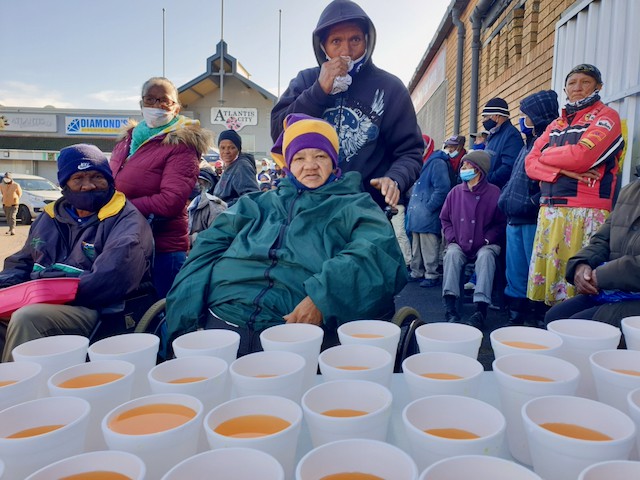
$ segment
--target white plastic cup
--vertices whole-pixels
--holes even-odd
[[[150,390],[147,377],[149,371],[156,365],[159,346],[159,337],[149,333],[128,333],[105,338],[94,343],[88,348],[88,354],[91,361],[104,360],[120,360],[132,363],[135,367],[135,371],[132,398],[135,398],[149,394]]]
[[[299,402],[301,397],[306,363],[303,357],[295,353],[282,351],[263,351],[249,354],[239,358],[232,363],[229,368],[231,380],[236,396],[267,395],[278,395]]]
[[[484,369],[481,363],[471,357],[456,353],[444,352],[427,352],[413,355],[405,359],[402,364],[403,376],[409,388],[412,400],[428,396],[448,394],[475,397],[478,393]],[[460,377],[458,378],[440,378],[442,375]],[[424,375],[434,375],[439,378],[427,377]]]
[[[11,480],[23,479],[45,466],[64,458],[82,453],[84,446],[90,408],[89,403],[83,399],[72,397],[48,397],[25,402],[6,409],[0,412],[0,456],[5,464],[4,478]],[[27,429],[54,425],[63,425],[62,427],[44,434],[21,438],[6,438]]]
[[[485,480],[542,480],[539,476],[530,470],[514,462],[502,458],[480,455],[464,455],[440,460],[429,467],[420,475],[419,480],[452,480],[462,479]]]
[[[41,376],[42,380],[38,394],[41,397],[48,395],[48,390],[46,382],[49,377],[55,373],[68,367],[86,362],[87,350],[89,342],[88,338],[80,335],[57,335],[37,339],[26,342],[16,347],[12,350],[12,354],[14,361],[29,361],[39,363],[42,367]]]
[[[0,384],[5,385],[0,388],[0,411],[11,406],[30,400],[36,399],[40,390],[41,385],[44,380],[41,374],[42,367],[39,363],[25,361],[13,362],[0,363]]]
[[[172,341],[172,346],[175,356],[179,358],[190,356],[211,356],[223,359],[229,365],[236,359],[240,340],[240,335],[236,332],[230,330],[220,329],[208,329],[206,330],[199,330],[181,335]]]
[[[305,367],[303,392],[312,387],[316,382],[318,367],[318,358],[324,336],[324,330],[320,327],[312,324],[296,323],[284,323],[286,324],[276,325],[263,330],[260,335],[261,345],[265,351],[286,351],[298,354],[304,358],[306,363]]]
[[[594,353],[590,357],[590,361],[597,394],[597,399],[620,410],[625,413],[629,413],[627,397],[630,391],[640,387],[640,351],[626,350],[605,350]]]
[[[560,336],[548,330],[533,327],[521,326],[509,326],[499,328],[491,332],[490,339],[495,358],[510,354],[536,354],[557,356],[563,341]]]
[[[135,455],[126,452],[105,450],[86,453],[66,458],[41,469],[29,476],[26,480],[49,480],[84,474],[90,474],[94,472],[105,472],[123,475],[132,480],[145,480],[146,467],[143,461]]]
[[[575,395],[579,381],[580,372],[573,364],[556,357],[526,353],[501,356],[493,362],[492,367],[498,387],[500,396],[501,411],[507,420],[506,432],[509,449],[512,455],[517,461],[530,466],[532,462],[521,413],[522,407],[526,402],[534,398],[551,395]],[[530,376],[527,378],[515,377],[518,375]],[[546,378],[553,381],[539,381]]]
[[[235,398],[216,407],[205,417],[204,426],[210,448],[214,450],[232,447],[253,448],[264,452],[274,457],[283,467],[286,478],[291,478],[295,465],[296,452],[303,414],[300,406],[292,400],[283,397],[260,395]],[[220,434],[216,430],[221,424],[232,419],[250,415],[265,415],[277,417],[289,423],[287,427],[273,434],[250,438],[241,438]]]
[[[522,415],[528,440],[534,471],[546,480],[565,480],[575,478],[587,467],[595,463],[608,460],[627,460],[634,445],[636,428],[633,422],[627,415],[608,405],[589,399],[571,396],[546,396],[530,400],[522,407]],[[612,438],[611,440],[594,441],[574,438],[553,432],[540,425],[547,423],[560,423],[576,425],[597,431]]]
[[[284,470],[275,458],[268,454],[258,450],[249,448],[226,448],[222,449],[212,450],[191,457],[183,461],[170,470],[161,480],[178,480],[211,478],[214,471],[216,480],[284,480]]]
[[[453,323],[438,322],[422,325],[417,328],[415,333],[420,353],[435,352],[448,352],[461,354],[472,358],[477,359],[480,346],[482,341],[483,335],[482,331],[474,327],[465,324]]]
[[[321,353],[318,360],[321,373],[325,381],[338,380],[364,380],[376,382],[390,389],[395,357],[391,356],[387,351],[379,347],[367,345],[353,345],[340,345],[329,348]]]
[[[559,357],[572,363],[580,370],[581,376],[578,388],[577,395],[587,398],[595,399],[597,394],[589,360],[591,354],[601,350],[616,349],[619,343],[621,335],[620,329],[608,324],[593,320],[571,319],[554,320],[547,325],[547,329],[562,337],[563,343],[558,352]]]
[[[403,409],[402,417],[413,458],[421,471],[436,462],[448,457],[463,455],[487,455],[504,457],[507,455],[505,441],[505,419],[501,412],[494,407],[482,401],[468,397],[449,395],[439,395],[421,398],[410,403]],[[466,439],[454,439],[425,432],[433,429],[456,429],[475,434],[478,438]]]
[[[640,316],[630,316],[622,319],[621,324],[621,328],[624,335],[626,347],[630,350],[640,350]]]
[[[131,453],[141,458],[147,467],[147,478],[152,479],[159,479],[174,466],[183,460],[197,453],[199,434],[202,427],[203,409],[202,403],[193,396],[182,394],[155,394],[134,399],[119,406],[109,412],[102,421],[102,429],[105,440],[110,450],[119,450]],[[177,427],[153,433],[134,435],[119,433],[110,428],[111,422],[122,414],[135,408],[155,404],[171,404],[189,408],[195,412],[195,416]]]
[[[376,346],[384,349],[394,358],[396,357],[401,330],[399,326],[392,322],[380,320],[355,320],[340,325],[337,330],[339,340],[342,345],[357,344]]]
[[[104,416],[115,407],[131,399],[135,367],[131,363],[118,360],[106,360],[102,361],[89,362],[73,366],[56,373],[48,379],[48,387],[51,397],[62,396],[71,396],[81,398],[87,401],[91,406],[85,445],[85,451],[105,450],[107,446],[103,437],[101,423]],[[119,379],[104,384],[80,388],[67,388],[60,386],[66,381],[85,375],[106,373],[122,375]]]
[[[330,475],[348,472],[355,472],[373,475],[388,480],[416,480],[418,475],[418,470],[414,461],[405,452],[390,444],[374,440],[364,439],[350,439],[337,441],[325,444],[310,451],[298,463],[295,474],[296,480],[320,480]]]
[[[618,461],[606,461],[595,464],[588,467],[580,473],[578,480],[630,480],[640,478],[640,462],[632,461],[616,460]]]
[[[307,391],[303,397],[301,403],[313,446],[317,447],[324,444],[339,440],[355,438],[363,438],[382,441],[386,440],[391,415],[392,395],[387,388],[377,383],[358,380],[337,380],[320,384]],[[324,413],[336,410],[347,410],[367,413],[354,416],[331,416]]]
[[[194,356],[172,359],[159,364],[150,370],[148,378],[152,393],[156,394],[165,393],[180,393],[194,396],[202,402],[205,413],[227,400],[226,384],[228,373],[228,367],[225,361],[217,357],[203,356]]]
[[[632,455],[631,459],[640,457],[640,388],[633,390],[627,395],[627,402],[628,412],[630,417],[634,422],[636,426],[636,433],[637,451],[635,452],[637,455]]]

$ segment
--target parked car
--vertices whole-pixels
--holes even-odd
[[[22,224],[30,225],[35,218],[42,212],[46,204],[53,202],[62,196],[61,189],[56,185],[47,179],[39,176],[17,173],[13,173],[13,180],[18,183],[22,189],[22,194],[17,215]],[[0,217],[4,218],[4,211],[0,209]]]

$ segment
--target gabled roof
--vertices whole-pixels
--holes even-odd
[[[220,63],[223,59],[223,67],[225,80],[232,77],[243,83],[246,87],[254,90],[261,94],[265,99],[270,100],[275,103],[277,97],[253,82],[248,78],[248,74],[236,58],[227,53],[227,43],[221,40],[216,47],[216,53],[206,60],[207,69],[205,73],[178,88],[180,104],[187,105],[219,89],[220,87]]]

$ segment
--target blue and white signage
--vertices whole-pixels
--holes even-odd
[[[93,117],[67,116],[65,119],[65,134],[70,135],[115,136],[119,134],[121,129],[127,125],[129,118],[125,117]]]

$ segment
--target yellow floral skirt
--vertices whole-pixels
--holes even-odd
[[[579,207],[580,208],[543,206],[539,211],[532,255],[529,271],[527,290],[527,298],[536,301],[543,301],[548,305],[553,305],[575,295],[575,287],[565,280],[566,267],[568,260],[582,248],[588,244],[591,237],[605,221],[609,214],[607,210]]]

